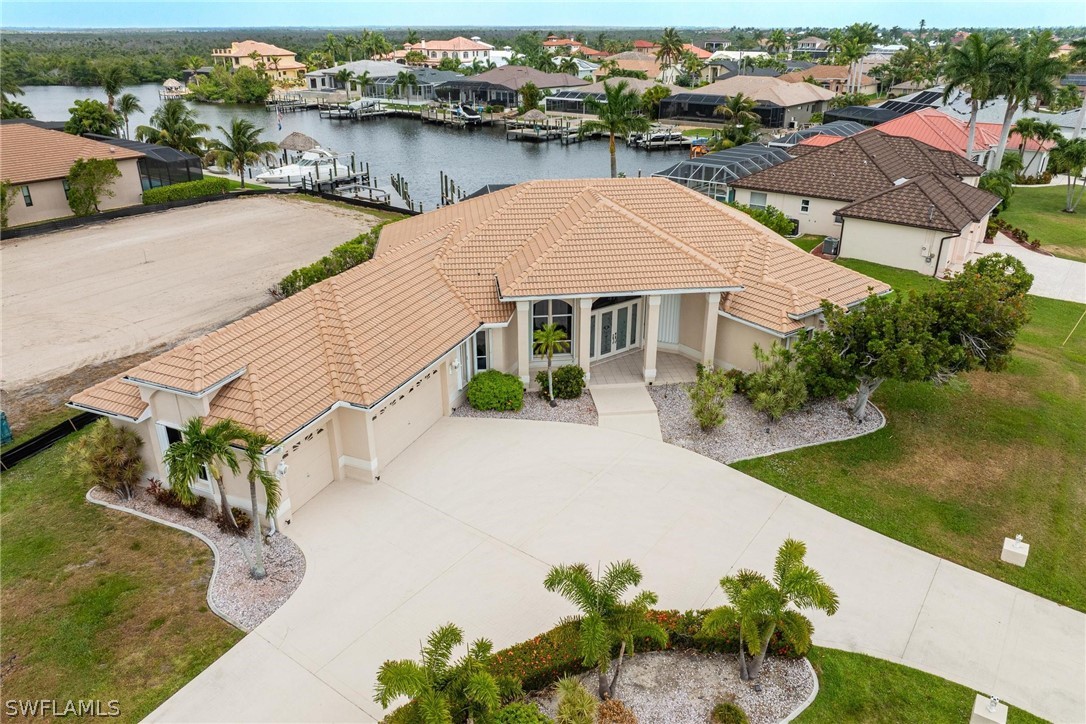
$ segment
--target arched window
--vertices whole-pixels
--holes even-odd
[[[572,305],[562,300],[555,299],[535,302],[532,308],[532,329],[533,333],[547,324],[554,324],[566,334],[567,339],[571,340],[570,350],[572,351],[573,327],[573,310]]]

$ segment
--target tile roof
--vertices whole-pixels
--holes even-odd
[[[419,43],[415,44],[404,44],[404,50],[466,51],[477,50],[488,50],[493,49],[493,46],[482,42],[477,42],[462,36],[458,36],[447,40],[423,40]]]
[[[902,138],[881,133],[877,128],[845,138],[829,146],[805,153],[793,160],[756,173],[734,182],[736,187],[852,202],[889,188],[899,179],[911,178],[928,173],[947,174],[954,176],[980,176],[983,168],[955,153],[940,150],[910,138]]]
[[[781,334],[803,328],[796,318],[816,310],[823,298],[844,306],[864,299],[870,290],[887,291],[886,285],[806,253],[734,209],[662,178],[529,181],[385,226],[374,259],[216,331],[178,347],[73,397],[74,404],[136,419],[145,409],[135,381],[196,393],[227,380],[211,401],[209,420],[231,418],[282,439],[340,400],[366,407],[375,404],[485,323],[506,323],[516,307],[509,298],[665,290],[728,289],[722,310]]]
[[[746,75],[737,75],[688,91],[689,95],[719,95],[730,96],[741,93],[758,101],[785,107],[828,101],[836,96],[833,92],[810,83],[790,83],[777,77]]]
[[[465,78],[462,82],[471,83],[487,83],[506,87],[514,90],[518,89],[527,82],[532,82],[539,88],[545,89],[549,88],[576,87],[588,85],[588,81],[573,75],[561,73],[548,73],[526,66],[505,65]],[[450,81],[454,83],[459,81]]]
[[[841,208],[837,211],[841,216],[950,232],[960,232],[970,224],[979,221],[1000,203],[1000,198],[988,192],[961,182],[945,174],[924,174]]]
[[[825,134],[819,134],[807,138],[800,141],[797,145],[817,147],[822,147],[829,146],[843,139],[843,136],[836,136]]]
[[[92,140],[60,131],[50,130],[24,123],[0,123],[0,165],[4,179],[16,183],[26,183],[66,177],[73,164],[79,159],[109,159],[120,160],[142,158],[145,154],[132,149]]]
[[[878,125],[878,130],[889,135],[913,138],[934,147],[964,155],[968,141],[968,122],[951,117],[933,108],[927,108],[912,112]],[[1001,124],[977,122],[973,150],[993,149],[998,146]],[[1054,146],[1054,142],[1041,143],[1031,138],[1026,144],[1026,150],[1048,149]],[[1018,133],[1012,133],[1009,138],[1007,148],[1017,150],[1022,141]]]
[[[255,51],[262,56],[296,56],[295,52],[266,43],[258,41],[248,40],[242,41],[234,41],[229,49],[217,49],[212,51],[212,55],[216,56],[239,57],[244,57]]]
[[[779,75],[780,79],[789,82],[806,82],[806,78],[812,77],[816,80],[833,80],[844,81],[848,78],[851,68],[846,65],[820,65],[816,64],[808,68]],[[877,82],[872,78],[863,74],[861,85],[869,85]]]

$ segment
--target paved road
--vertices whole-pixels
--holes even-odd
[[[1077,302],[1086,304],[1086,263],[1046,255],[1031,251],[1015,243],[1001,233],[997,233],[993,244],[982,244],[979,249],[983,254],[1002,253],[1017,257],[1035,277],[1031,291],[1033,295]]]
[[[769,571],[777,547],[787,535],[807,541],[810,561],[840,594],[841,607],[836,617],[814,616],[817,644],[868,653],[936,673],[1060,723],[1086,721],[1086,616],[872,532],[692,452],[619,431],[553,423],[444,418],[388,467],[379,484],[335,483],[296,513],[287,531],[305,551],[308,569],[300,589],[278,612],[152,714],[153,721],[376,721],[383,712],[371,701],[375,672],[384,659],[417,656],[419,642],[432,628],[451,620],[464,627],[467,637],[490,636],[499,648],[531,636],[572,612],[562,599],[543,590],[542,579],[552,563],[632,558],[642,566],[646,585],[659,594],[662,606],[684,609],[722,604],[716,580],[741,566]]]

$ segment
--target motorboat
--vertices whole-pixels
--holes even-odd
[[[360,98],[350,103],[346,106],[351,110],[356,111],[365,111],[376,110],[380,108],[380,103],[378,100],[370,98]]]
[[[481,123],[482,117],[480,113],[474,108],[465,104],[459,104],[452,107],[453,115],[469,123]]]
[[[308,183],[318,182],[339,182],[347,180],[353,176],[349,162],[339,159],[335,153],[318,146],[305,152],[293,163],[268,170],[254,178],[257,183],[269,185],[301,186],[305,179]]]

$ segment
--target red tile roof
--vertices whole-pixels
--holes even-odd
[[[0,123],[0,172],[5,180],[15,183],[26,183],[66,177],[73,164],[79,159],[110,159],[119,160],[142,158],[144,153],[62,132],[36,127],[26,123]]]
[[[932,108],[915,111],[876,126],[878,131],[894,136],[913,138],[936,148],[956,153],[964,156],[968,139],[968,122],[956,119]],[[998,144],[1001,131],[1001,124],[989,123],[977,123],[973,147],[975,151],[995,148]],[[1048,149],[1056,145],[1052,142],[1041,143],[1032,139],[1026,143],[1026,150]],[[1018,134],[1012,133],[1008,142],[1008,148],[1017,149],[1022,140]]]

